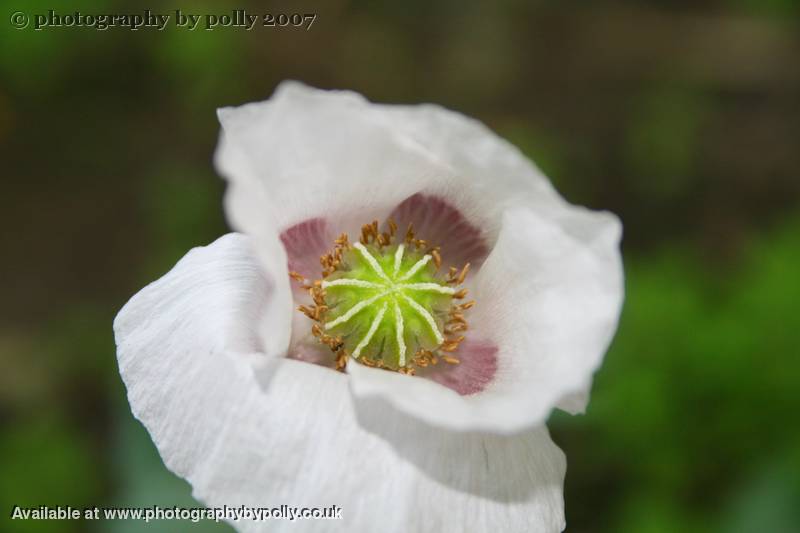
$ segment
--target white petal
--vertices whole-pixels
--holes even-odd
[[[432,157],[451,170],[454,179],[428,183],[422,193],[443,198],[450,205],[456,207],[469,223],[479,229],[490,248],[494,245],[501,227],[503,213],[513,206],[525,206],[548,218],[562,218],[574,208],[557,193],[550,182],[535,165],[514,146],[500,137],[479,121],[434,104],[410,105],[376,105],[391,131],[400,132],[427,150]],[[454,224],[452,229],[457,230],[460,225]],[[454,240],[460,241],[459,234]]]
[[[169,468],[192,483],[194,495],[209,506],[341,506],[344,520],[240,522],[233,525],[243,531],[482,531],[559,531],[564,529],[562,491],[565,460],[542,427],[512,436],[449,432],[427,426],[412,417],[392,416],[392,409],[378,401],[354,408],[346,383],[349,376],[316,365],[254,353],[257,337],[253,330],[265,297],[270,298],[270,272],[261,275],[246,238],[232,234],[205,248],[192,250],[172,271],[133,297],[114,321],[119,363],[134,415],[144,423]]]
[[[223,133],[217,152],[217,157],[224,160],[225,164],[239,168],[240,181],[230,184],[226,192],[225,200],[226,206],[235,202],[239,210],[226,209],[232,226],[237,227],[244,225],[246,220],[258,220],[258,230],[248,234],[252,241],[252,246],[264,269],[272,274],[270,281],[274,297],[267,303],[269,310],[265,312],[256,328],[260,335],[263,349],[269,355],[286,355],[292,331],[292,290],[286,267],[288,262],[286,251],[281,241],[276,219],[270,211],[264,207],[266,205],[261,191],[249,185],[255,179],[249,171],[243,152],[227,142]]]
[[[492,381],[479,393],[462,396],[431,381],[351,364],[347,368],[353,378],[351,386],[360,401],[369,402],[380,396],[399,410],[422,418],[432,424],[455,429],[477,429],[511,433],[542,423],[555,405],[575,413],[585,408],[592,375],[599,365],[616,328],[623,295],[622,265],[618,249],[621,225],[613,215],[576,209],[565,220],[551,221],[523,207],[507,210],[498,242],[472,283],[472,293],[478,304],[469,312],[470,333],[479,339],[488,339],[497,346],[497,369]]]
[[[376,108],[355,93],[314,90],[295,82],[281,83],[269,101],[218,110],[223,133],[216,155],[217,168],[231,183],[225,210],[236,228],[251,234],[261,232],[263,217],[269,217],[282,230],[306,220],[322,216],[340,222],[333,232],[352,231],[375,218],[383,218],[404,199],[418,191],[427,183],[445,179],[449,171],[407,136],[389,129]]]
[[[354,92],[317,90],[297,82],[282,82],[268,101],[218,110],[223,130],[215,158],[218,170],[229,182],[225,208],[233,226],[253,236],[272,224],[282,231],[298,223],[321,216],[336,223],[331,232],[358,230],[361,224],[388,216],[402,201],[419,192],[440,197],[459,210],[469,223],[479,228],[491,244],[497,236],[503,211],[511,206],[527,205],[542,214],[560,216],[570,207],[529,159],[478,121],[432,104],[409,106],[372,104]]]
[[[563,205],[564,201],[555,191],[550,182],[533,163],[514,146],[498,136],[479,121],[434,104],[412,105],[376,105],[390,127],[413,139],[455,172],[459,179],[458,190],[451,190],[447,196],[459,197],[461,188],[468,188],[482,203],[481,207],[499,214],[510,205],[529,205],[544,206],[551,203]]]
[[[506,212],[501,238],[474,283],[474,298],[485,303],[475,307],[472,317],[474,326],[494,332],[501,340],[498,358],[499,370],[494,392],[500,394],[502,390],[527,395],[521,402],[529,407],[528,418],[535,419],[545,418],[553,404],[574,414],[585,410],[594,371],[599,367],[616,330],[624,296],[624,277],[619,245],[622,226],[613,214],[576,208],[559,220],[551,221],[529,209],[518,208]]]
[[[453,179],[428,184],[424,192],[438,195],[461,211],[468,221],[482,229],[492,246],[495,242],[506,210],[513,207],[527,207],[542,217],[556,222],[564,231],[582,241],[593,240],[592,228],[595,215],[603,218],[611,215],[607,213],[596,214],[571,204],[562,198],[537,166],[515,146],[499,136],[479,121],[435,104],[417,105],[375,105],[388,128],[411,139],[427,150],[432,157],[451,170]]]

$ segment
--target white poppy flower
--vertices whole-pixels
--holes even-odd
[[[543,425],[554,406],[576,414],[585,408],[592,378],[615,331],[623,295],[618,218],[567,204],[522,153],[473,120],[434,105],[408,106],[373,105],[354,93],[322,91],[284,82],[269,101],[219,110],[222,132],[215,163],[229,183],[224,209],[237,231],[189,252],[170,272],[132,297],[114,323],[120,369],[134,415],[146,426],[168,468],[192,483],[194,496],[211,507],[341,506],[343,520],[241,521],[233,525],[240,530],[439,532],[444,531],[560,531],[565,527],[563,501],[564,458]],[[351,240],[333,242],[344,232]],[[405,238],[409,222],[416,233]]]

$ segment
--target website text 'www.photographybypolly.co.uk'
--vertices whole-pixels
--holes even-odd
[[[243,520],[261,521],[276,520],[313,520],[342,519],[341,507],[334,505],[323,507],[303,507],[284,505],[273,507],[225,506],[206,508],[164,507],[159,506],[141,507],[96,507],[78,508],[67,506],[56,506],[22,507],[15,504],[10,516],[12,520],[130,520],[149,522],[159,520],[182,520],[194,522],[205,520],[236,522]]]

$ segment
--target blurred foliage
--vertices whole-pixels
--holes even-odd
[[[81,509],[95,505],[99,489],[99,480],[85,473],[92,471],[95,466],[85,436],[55,415],[44,414],[29,421],[22,421],[4,430],[0,443],[0,471],[4,472],[0,479],[0,500],[4,505],[7,516],[11,514],[14,505],[34,508],[42,505],[59,506],[70,506]],[[13,531],[77,531],[82,527],[79,521],[15,521]]]
[[[17,505],[193,505],[188,485],[166,471],[144,429],[131,416],[115,364],[111,321],[128,296],[166,271],[191,247],[204,244],[226,231],[222,211],[223,186],[210,164],[218,132],[214,108],[265,98],[280,80],[294,77],[322,87],[351,88],[385,103],[433,101],[480,118],[531,156],[570,201],[617,212],[624,220],[627,297],[619,333],[596,380],[587,416],[553,415],[552,434],[569,458],[566,494],[569,531],[661,531],[789,532],[800,524],[800,426],[793,422],[800,405],[799,321],[797,317],[800,216],[800,68],[800,2],[789,0],[594,2],[399,3],[338,0],[317,5],[296,3],[296,11],[320,13],[313,30],[105,31],[71,28],[19,31],[0,23],[0,155],[4,164],[0,243],[0,349],[4,371],[0,375],[0,505],[7,511]],[[234,7],[258,13],[284,11],[285,3],[186,2],[158,12],[221,13]],[[138,531],[136,523],[14,522],[19,531]],[[141,11],[132,1],[74,0],[62,12],[120,13]],[[33,15],[55,7],[39,0],[18,7]],[[207,523],[180,528],[227,530],[226,526]],[[150,530],[171,530],[167,522],[150,524]]]
[[[791,219],[766,238],[749,240],[736,271],[723,274],[685,247],[671,246],[647,256],[629,255],[626,262],[627,299],[618,336],[595,382],[593,398],[586,417],[554,416],[555,439],[581,452],[569,455],[568,496],[579,502],[596,497],[614,499],[602,503],[610,531],[792,531],[790,525],[800,523],[800,508],[790,503],[800,501],[800,427],[792,421],[800,406],[797,386],[800,381],[800,361],[795,357],[800,320],[793,311],[800,296],[800,285],[794,272],[800,258],[797,236],[800,231],[800,219]],[[591,530],[597,516],[586,516],[586,530]]]

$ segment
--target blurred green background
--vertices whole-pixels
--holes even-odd
[[[117,370],[111,324],[116,312],[133,293],[168,270],[190,247],[205,244],[226,231],[221,204],[223,185],[210,164],[218,133],[214,108],[266,98],[281,79],[292,78],[325,88],[351,88],[379,102],[436,102],[481,119],[536,160],[569,201],[616,212],[624,220],[627,298],[619,333],[596,380],[588,413],[580,418],[555,413],[549,426],[569,460],[566,487],[568,532],[800,531],[800,318],[800,2],[789,0],[609,1],[400,2],[332,1],[316,6],[302,3],[192,2],[149,7],[159,12],[224,13],[235,6],[256,13],[313,12],[319,15],[311,30],[279,29],[184,31],[60,29],[16,30],[8,23],[11,12],[44,13],[55,4],[37,0],[6,4],[0,28],[0,142],[2,159],[0,297],[0,510],[8,518],[12,505],[193,505],[188,485],[166,471],[144,429],[132,418]],[[141,523],[15,522],[13,531],[139,531]],[[59,3],[59,12],[114,13],[141,12],[133,2],[96,0]],[[151,523],[151,531],[187,530],[191,523]],[[191,529],[226,532],[228,526],[205,523]]]

